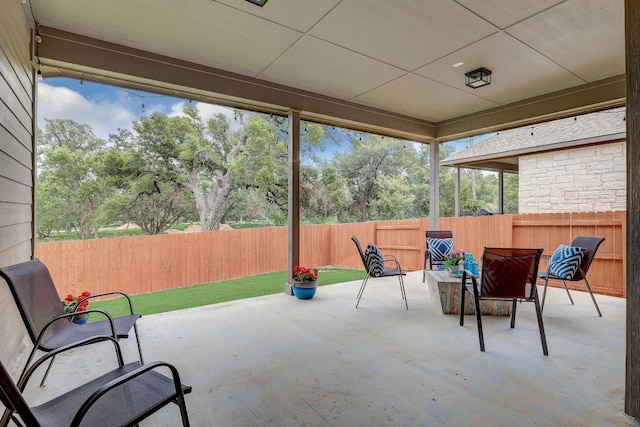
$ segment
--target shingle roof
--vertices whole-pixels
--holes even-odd
[[[584,145],[609,142],[624,139],[626,134],[625,107],[607,110],[551,121],[529,126],[502,131],[484,140],[441,161],[441,165],[446,166],[474,167],[492,169],[500,169],[499,163],[504,163],[504,169],[514,169],[510,165],[517,164],[517,157],[521,155],[553,150],[564,149]]]

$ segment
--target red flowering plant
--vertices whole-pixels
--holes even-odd
[[[293,271],[293,277],[294,281],[302,282],[306,282],[317,281],[318,275],[318,269],[312,269],[300,266],[294,266]]]
[[[84,300],[92,294],[88,291],[84,291],[78,296],[73,296],[72,294],[68,294],[66,298],[62,301],[62,305],[65,313],[73,313],[77,311],[83,311],[87,310],[89,304],[89,300]],[[85,313],[84,315],[76,316],[75,318],[81,318],[87,315]],[[80,305],[77,301],[81,301]],[[74,318],[69,318],[73,320]]]

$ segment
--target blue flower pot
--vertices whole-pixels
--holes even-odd
[[[72,322],[76,324],[86,324],[88,321],[88,315],[83,315],[85,316],[75,316],[72,318]]]
[[[294,281],[293,286],[293,291],[295,296],[299,299],[311,299],[315,295],[317,288],[317,282],[313,281],[314,282],[298,282]]]

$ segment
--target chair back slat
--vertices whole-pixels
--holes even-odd
[[[425,239],[428,238],[436,238],[440,239],[449,238],[453,238],[453,235],[452,231],[448,230],[428,230],[426,231],[425,232]]]
[[[572,242],[571,246],[582,247],[586,248],[581,266],[576,272],[571,280],[574,281],[578,281],[583,280],[587,273],[598,249],[600,245],[606,238],[582,236],[577,236]]]
[[[356,236],[352,236],[351,240],[353,241],[356,246],[360,256],[362,262],[365,269],[366,270],[368,271],[368,269],[366,261],[363,250],[358,238]]]
[[[542,249],[504,248],[485,248],[482,263],[481,298],[502,298],[506,299],[517,298],[532,298],[533,291]]]
[[[6,280],[32,342],[35,342],[42,329],[51,319],[64,313],[60,298],[48,269],[40,260],[34,259],[0,269],[0,275]],[[53,328],[57,328],[54,323]]]

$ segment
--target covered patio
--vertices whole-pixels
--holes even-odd
[[[129,2],[137,9],[114,8],[106,2],[12,1],[0,17],[0,66],[4,80],[0,88],[2,187],[0,264],[7,265],[35,257],[36,106],[38,77],[60,75],[99,78],[105,82],[288,116],[291,124],[290,182],[298,182],[300,121],[309,120],[430,143],[432,159],[437,159],[439,142],[618,106],[627,105],[628,259],[640,248],[638,205],[640,123],[639,104],[640,0],[522,1],[511,7],[492,7],[493,1],[412,2],[424,14],[401,9],[397,2],[378,2],[375,10],[369,2],[338,0],[332,2],[274,1],[262,9],[243,1],[228,0],[192,2],[182,9],[173,2]],[[596,317],[592,306],[581,298],[571,308],[555,288],[544,309],[550,355],[543,358],[531,310],[523,307],[517,329],[511,332],[505,319],[486,319],[487,353],[480,353],[473,319],[462,329],[455,318],[439,314],[415,272],[407,282],[410,311],[403,310],[398,291],[378,281],[366,292],[361,309],[354,309],[357,282],[320,289],[317,299],[303,303],[284,294],[142,319],[142,339],[148,360],[161,359],[176,363],[195,393],[187,397],[193,425],[631,425],[638,424],[623,413],[640,416],[639,265],[630,261],[627,266],[627,300],[599,296],[603,317]],[[3,322],[12,332],[3,337],[2,360],[12,360],[25,347],[23,330],[5,289],[0,295]],[[108,360],[109,352],[66,359],[67,369],[53,370],[47,394],[55,383],[69,384]],[[496,78],[482,93],[466,86],[462,77],[467,70],[488,65]],[[292,189],[289,267],[296,264],[299,256],[297,189]],[[437,229],[437,163],[433,160],[430,201],[434,225]],[[155,419],[154,425],[175,425],[174,412]],[[452,67],[466,61],[465,70],[452,72]],[[532,80],[531,70],[546,71]]]
[[[459,326],[457,315],[443,315],[422,282],[422,271],[408,273],[406,284],[409,310],[404,309],[396,278],[381,278],[370,281],[358,309],[354,308],[359,281],[321,287],[313,300],[299,300],[280,294],[143,317],[138,324],[146,360],[166,360],[178,366],[183,382],[193,386],[193,392],[186,399],[193,426],[472,426],[483,425],[506,426],[640,426],[638,422],[624,413],[625,353],[625,299],[596,295],[604,317],[598,317],[587,293],[572,291],[576,305],[571,306],[563,289],[550,288],[543,313],[550,357],[543,357],[533,304],[520,305],[515,329],[510,329],[508,317],[483,317],[487,352],[480,352],[474,315],[467,315],[464,328]],[[44,389],[38,389],[36,377],[26,393],[35,401],[42,395],[48,396],[116,364],[113,350],[90,348],[57,359]],[[179,424],[178,408],[171,406],[146,423],[160,427]],[[136,359],[135,340],[123,340],[125,361]]]

